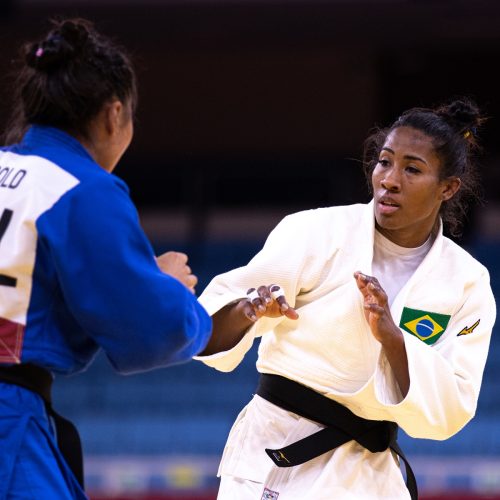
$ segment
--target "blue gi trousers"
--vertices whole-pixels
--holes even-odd
[[[87,497],[58,449],[54,431],[41,398],[33,392],[15,385],[0,382],[0,500],[87,500]]]

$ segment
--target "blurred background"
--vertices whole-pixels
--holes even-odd
[[[199,277],[198,294],[214,275],[246,263],[261,247],[269,231],[285,214],[306,208],[369,201],[360,163],[363,141],[374,125],[389,125],[406,107],[434,105],[463,94],[474,98],[490,118],[481,136],[484,150],[480,158],[485,186],[485,204],[472,212],[461,243],[490,269],[494,292],[500,297],[500,79],[497,68],[500,57],[500,2],[435,0],[108,0],[0,0],[0,122],[4,131],[8,126],[12,63],[22,41],[33,39],[47,30],[49,17],[83,16],[93,21],[100,31],[117,39],[130,51],[137,67],[140,97],[134,142],[115,173],[128,183],[145,229],[158,253],[171,249],[188,252],[193,270]],[[230,425],[256,388],[256,345],[233,374],[218,373],[196,362],[131,377],[118,377],[101,355],[85,374],[56,380],[56,408],[80,427],[84,447],[87,484],[92,499],[215,499],[217,466]],[[476,418],[457,436],[443,443],[410,439],[402,433],[401,444],[412,462],[424,499],[500,498],[500,395],[500,330],[494,333]]]

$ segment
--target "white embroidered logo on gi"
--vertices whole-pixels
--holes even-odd
[[[277,500],[279,495],[279,492],[273,491],[267,488],[264,488],[263,494],[261,500]]]

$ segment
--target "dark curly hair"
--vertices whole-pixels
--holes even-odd
[[[379,155],[389,133],[399,127],[410,127],[420,131],[432,139],[436,153],[440,159],[440,179],[445,179],[451,177],[458,177],[461,181],[460,189],[451,199],[442,203],[440,213],[444,225],[452,236],[460,236],[467,210],[472,202],[480,203],[482,199],[481,190],[476,162],[476,154],[479,150],[478,139],[478,132],[485,119],[481,114],[476,103],[467,98],[460,98],[448,104],[441,105],[434,109],[416,107],[405,111],[389,128],[378,128],[365,140],[363,159],[364,169],[370,192],[372,192],[372,173],[378,161]]]
[[[52,28],[42,40],[25,44],[21,49],[21,67],[17,76],[14,88],[14,100],[12,119],[5,138],[6,143],[17,142],[29,125],[34,124],[57,127],[71,133],[75,133],[86,136],[90,121],[95,117],[106,102],[115,98],[125,103],[129,101],[134,111],[137,103],[136,76],[130,60],[125,51],[109,39],[99,34],[90,22],[84,19],[77,18],[62,20],[51,20]]]

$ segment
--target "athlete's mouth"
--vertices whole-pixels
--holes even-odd
[[[394,212],[398,209],[400,208],[400,204],[399,204],[391,198],[386,196],[383,196],[378,199],[379,209],[381,213],[385,214],[389,214]]]
[[[378,199],[378,203],[385,206],[392,207],[398,207],[401,205],[398,203],[390,197],[386,196],[383,196]]]

